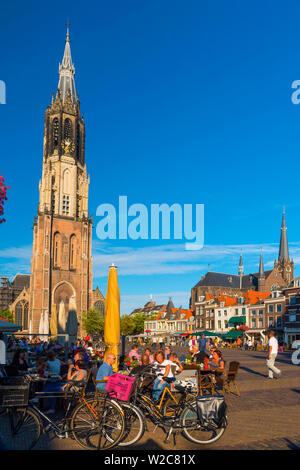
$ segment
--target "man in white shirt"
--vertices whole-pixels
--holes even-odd
[[[268,352],[267,365],[269,373],[268,378],[269,379],[273,379],[273,372],[274,372],[278,375],[278,379],[281,375],[281,371],[277,368],[275,366],[275,362],[278,352],[278,342],[275,336],[275,334],[273,330],[272,329],[269,333]]]

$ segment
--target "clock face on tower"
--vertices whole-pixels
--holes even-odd
[[[65,153],[73,153],[75,149],[75,145],[72,141],[71,139],[66,139],[62,142],[61,146]]]

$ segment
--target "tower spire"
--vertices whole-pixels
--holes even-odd
[[[287,238],[287,230],[285,218],[285,207],[283,207],[282,223],[281,228],[281,232],[280,243],[278,261],[281,262],[285,261],[289,261],[288,243]]]
[[[69,28],[70,24],[67,22],[67,29],[66,34],[65,47],[63,59],[61,64],[59,64],[59,78],[58,89],[60,93],[60,97],[63,103],[64,103],[67,96],[69,93],[72,102],[75,106],[77,100],[76,97],[75,82],[74,78],[75,74],[75,68],[72,62],[70,43],[70,39]]]
[[[262,248],[261,250],[260,260],[259,269],[259,278],[263,278],[265,277],[264,270],[263,257],[262,252]]]
[[[243,276],[244,273],[243,268],[244,268],[243,265],[242,254],[242,250],[240,253],[239,266],[239,267],[238,271],[239,275]]]

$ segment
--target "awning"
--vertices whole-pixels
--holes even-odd
[[[246,322],[246,316],[234,316],[229,319],[228,324],[245,324]]]
[[[196,336],[202,336],[200,335],[204,334],[204,336],[208,336],[209,338],[209,336],[213,337],[218,336],[223,336],[222,334],[218,333],[216,333],[208,331],[201,331],[203,332],[199,332],[192,334]]]
[[[0,332],[16,332],[22,330],[22,326],[11,323],[7,321],[1,320],[0,321]]]
[[[236,339],[244,334],[242,333],[244,332],[236,331],[230,331],[224,335],[222,335],[222,338],[227,339]]]

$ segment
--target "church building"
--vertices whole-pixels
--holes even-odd
[[[190,307],[195,309],[195,303],[205,299],[206,294],[237,296],[241,296],[247,291],[270,292],[270,291],[286,287],[290,284],[294,277],[294,262],[289,256],[287,236],[287,230],[285,216],[285,210],[283,210],[278,260],[275,260],[273,269],[264,271],[263,257],[261,252],[259,264],[259,271],[255,273],[244,274],[244,269],[242,255],[240,257],[238,271],[238,275],[213,272],[208,271],[201,279],[191,290]]]

